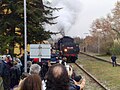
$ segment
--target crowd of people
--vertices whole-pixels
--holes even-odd
[[[13,60],[12,59],[10,55],[5,55],[4,58],[3,56],[1,61],[0,59],[0,90],[83,90],[83,89],[85,85],[86,80],[79,75],[76,75],[76,74],[73,69],[73,67],[65,62],[65,60],[64,59],[62,63],[60,59],[60,61],[54,64],[51,64],[49,60],[46,62],[35,62],[31,61],[29,57],[27,58],[29,59],[27,65],[27,72],[24,72],[24,62],[22,60],[22,56],[21,59],[15,58],[17,59]]]

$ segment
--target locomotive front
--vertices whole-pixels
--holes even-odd
[[[70,37],[66,36],[65,36],[59,40],[57,44],[58,49],[60,52],[60,56],[62,57],[66,57],[68,62],[70,61],[75,62],[77,60],[79,51],[80,49],[78,44],[74,43],[74,39]]]

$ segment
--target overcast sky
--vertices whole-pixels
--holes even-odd
[[[80,0],[81,2],[81,10],[79,14],[75,24],[73,25],[72,26],[72,27],[68,33],[67,34],[71,36],[78,36],[82,38],[84,38],[87,34],[85,33],[89,33],[91,23],[93,23],[91,22],[97,18],[104,17],[109,13],[111,13],[111,10],[115,7],[115,3],[118,1],[120,1],[120,0]]]
[[[109,13],[111,13],[111,10],[115,7],[115,3],[120,0],[46,0],[44,1],[49,1],[51,2],[51,6],[54,7],[60,7],[58,8],[62,7],[62,9],[53,13],[53,15],[58,16],[59,16],[56,20],[55,18],[55,22],[57,22],[57,24],[51,26],[47,25],[46,26],[46,30],[59,31],[65,31],[65,35],[71,36],[74,37],[79,36],[77,37],[83,38],[89,34],[90,34],[89,29],[90,31],[90,27],[94,19],[95,21],[98,18],[104,17]]]

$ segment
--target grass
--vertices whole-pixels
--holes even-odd
[[[86,84],[84,88],[84,90],[104,90],[100,88],[102,87],[98,86],[98,84],[97,84],[89,77],[82,71],[74,64],[72,66],[74,67],[75,71],[76,74],[79,75],[80,75],[86,79]]]
[[[81,56],[81,57],[77,62],[83,65],[83,67],[93,75],[104,84],[108,87],[111,89],[109,90],[120,90],[120,67],[112,67],[112,64],[107,63],[99,61],[94,60],[89,58],[88,60],[85,56]]]
[[[99,57],[109,61],[111,61],[111,56],[107,56],[109,55],[105,56],[97,56]],[[118,54],[117,57],[117,62],[120,63],[120,56]]]
[[[104,55],[106,54],[100,55],[102,54],[93,53],[87,52],[88,54],[96,56],[106,60],[111,61],[111,56],[109,55]],[[115,56],[117,57],[117,62],[120,63],[120,55]]]

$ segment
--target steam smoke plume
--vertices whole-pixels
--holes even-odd
[[[60,35],[64,35],[62,36],[66,35],[69,30],[70,30],[71,26],[75,23],[76,19],[77,16],[80,11],[81,7],[81,5],[80,0],[49,0],[50,2],[50,4],[49,4],[51,7],[62,8],[61,10],[57,11],[56,10],[53,14],[53,16],[60,16],[58,18],[53,21],[58,23],[57,24],[50,26],[47,25],[46,28],[48,30],[59,32],[62,34]]]

